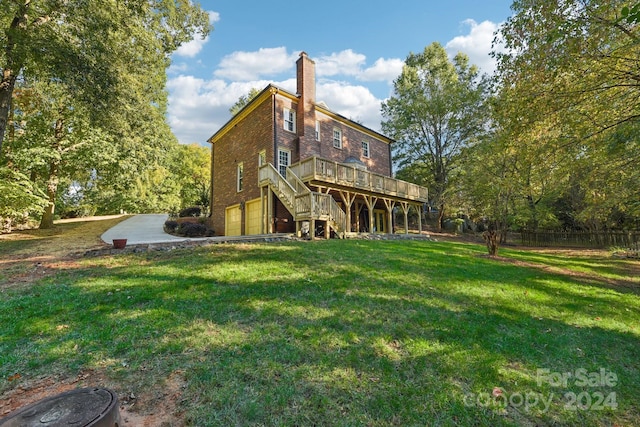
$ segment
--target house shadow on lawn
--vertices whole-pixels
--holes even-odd
[[[631,296],[611,291],[599,297],[578,279],[528,267],[497,264],[494,260],[478,258],[475,247],[425,242],[364,242],[226,246],[126,258],[129,265],[111,265],[61,274],[26,293],[12,295],[0,304],[3,313],[17,313],[12,327],[2,327],[2,365],[27,377],[45,372],[49,365],[71,377],[82,370],[99,367],[120,390],[140,394],[140,390],[157,388],[176,371],[184,372],[184,392],[176,411],[184,411],[184,422],[197,425],[278,424],[326,425],[341,419],[345,424],[414,425],[432,421],[444,424],[506,425],[597,424],[614,420],[640,421],[634,396],[640,395],[640,375],[636,368],[638,303]],[[618,411],[565,411],[562,392],[593,392],[575,387],[556,389],[538,382],[537,369],[569,373],[581,368],[593,373],[604,367],[617,375]],[[490,395],[496,386],[512,395],[529,392],[557,396],[549,411],[513,405],[502,407],[496,399],[485,405],[473,397]],[[153,411],[151,401],[137,403],[142,411]],[[5,392],[15,387],[5,382],[0,389]]]

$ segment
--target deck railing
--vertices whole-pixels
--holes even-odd
[[[289,182],[282,177],[278,171],[272,164],[269,163],[259,168],[259,182],[262,186],[263,183],[268,183],[272,190],[276,192],[283,203],[290,212],[295,216],[296,204],[296,199],[297,191]]]
[[[276,192],[283,203],[294,217],[295,221],[314,219],[333,221],[336,227],[339,231],[343,231],[346,226],[346,215],[331,195],[311,191],[296,175],[292,170],[287,169],[287,178],[286,180],[271,163],[259,167],[259,185],[267,184]]]
[[[403,198],[423,202],[428,201],[428,191],[426,187],[371,172],[349,165],[318,157],[312,157],[290,166],[293,173],[303,181],[316,180],[378,193],[382,193],[389,196]]]

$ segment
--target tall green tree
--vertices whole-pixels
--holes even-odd
[[[516,0],[512,6],[514,13],[502,27],[499,38],[507,48],[498,55],[498,82],[502,92],[508,92],[499,106],[499,115],[509,118],[508,137],[523,144],[519,147],[520,157],[527,155],[535,168],[546,170],[547,189],[551,189],[559,199],[582,194],[582,202],[570,204],[581,211],[570,214],[573,219],[581,218],[582,227],[598,228],[610,223],[611,217],[623,212],[627,215],[639,217],[637,184],[639,179],[636,165],[640,159],[638,131],[640,127],[640,76],[637,65],[640,61],[640,30],[637,24],[637,2],[614,0]],[[580,191],[562,194],[561,188],[567,185]],[[524,146],[532,149],[526,153]]]
[[[192,206],[197,206],[208,207],[211,181],[211,153],[209,148],[194,143],[187,145],[179,145],[172,156],[171,165],[171,171],[176,183],[180,188],[180,207],[184,208]]]
[[[53,79],[66,85],[76,100],[91,106],[90,112],[97,116],[111,112],[128,94],[125,77],[133,68],[146,66],[147,60],[151,57],[168,62],[168,55],[182,43],[191,39],[195,33],[206,34],[209,29],[208,14],[189,0],[114,1],[108,0],[85,1],[81,0],[4,0],[0,9],[0,66],[2,73],[0,84],[0,156],[7,127],[13,92],[19,76],[41,80]]]
[[[401,170],[411,166],[414,174],[421,168],[425,183],[429,183],[431,203],[438,207],[439,215],[438,223],[441,227],[450,194],[455,188],[455,179],[462,149],[475,141],[482,132],[485,119],[483,108],[485,85],[476,67],[470,64],[467,56],[460,53],[450,60],[444,48],[439,43],[433,43],[417,54],[412,53],[407,56],[401,75],[394,81],[394,93],[382,106],[382,130],[397,141],[394,145],[394,159]]]
[[[60,181],[71,175],[69,169],[87,168],[102,142],[95,139],[88,124],[86,110],[74,103],[65,86],[58,83],[38,83],[21,87],[16,98],[14,118],[19,121],[21,129],[18,136],[10,139],[7,144],[7,156],[14,169],[29,173],[33,182],[40,185],[47,196],[48,202],[42,212],[40,228],[52,228],[53,218]]]

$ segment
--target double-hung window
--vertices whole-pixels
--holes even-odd
[[[369,142],[365,141],[362,141],[362,151],[363,157],[368,158],[370,157],[370,151]]]
[[[316,120],[315,125],[315,139],[316,141],[320,141],[320,121]]]
[[[284,129],[291,132],[296,132],[296,115],[295,111],[287,108],[284,108]]]
[[[291,154],[290,151],[285,149],[279,148],[278,151],[278,170],[281,175],[286,178],[286,170],[290,163]]]
[[[243,189],[243,163],[239,163],[237,166],[237,192],[241,192]]]
[[[335,148],[342,149],[342,132],[340,129],[334,128],[333,131],[333,147]]]

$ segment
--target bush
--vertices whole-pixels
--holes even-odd
[[[82,205],[70,206],[66,207],[66,209],[61,213],[60,217],[64,219],[65,218],[80,218],[89,217],[95,215],[96,207],[92,205],[88,204],[80,204]]]
[[[178,216],[181,217],[197,217],[201,215],[202,211],[201,207],[195,206],[193,207],[189,207],[184,209],[179,212]]]
[[[207,235],[208,229],[204,224],[196,223],[186,222],[179,225],[177,232],[178,234],[187,237],[202,237]]]
[[[170,234],[174,234],[178,228],[179,225],[177,221],[171,220],[167,220],[164,224],[164,230],[165,232]]]

